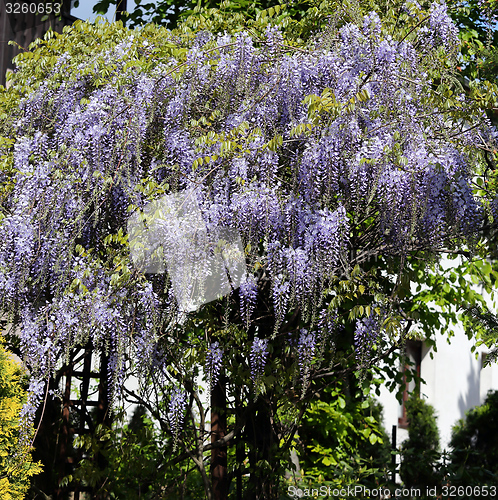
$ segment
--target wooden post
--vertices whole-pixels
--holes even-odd
[[[60,486],[63,479],[69,472],[69,468],[72,463],[71,448],[72,437],[75,429],[71,427],[70,415],[71,397],[71,384],[73,368],[71,359],[69,364],[63,368],[63,374],[65,381],[63,400],[61,433],[59,442],[58,459],[57,468],[58,466],[58,483],[54,495],[55,500],[62,500],[67,492]]]

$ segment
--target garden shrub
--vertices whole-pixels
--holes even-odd
[[[5,500],[22,500],[30,484],[30,478],[41,471],[40,463],[33,463],[29,451],[24,447],[20,450],[16,448],[18,446],[20,426],[20,415],[21,409],[26,400],[26,391],[24,387],[24,374],[20,366],[5,349],[3,343],[3,339],[0,335],[0,499]],[[19,453],[26,453],[22,460],[12,460],[15,450]]]
[[[451,475],[451,485],[457,485],[470,486],[487,484],[492,485],[498,485],[498,391],[489,392],[485,403],[468,411],[464,419],[460,419],[453,428],[450,445],[452,449],[450,453]]]
[[[400,470],[400,476],[406,488],[420,488],[423,492],[428,487],[433,487],[439,484],[439,473],[438,464],[440,456],[439,449],[439,435],[434,408],[428,404],[415,393],[406,401],[406,407],[409,424],[408,432],[410,436],[403,443],[401,449],[402,460]]]

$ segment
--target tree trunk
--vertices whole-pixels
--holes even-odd
[[[115,20],[118,21],[120,20],[125,21],[123,14],[127,9],[127,0],[120,0],[117,5],[116,9]]]

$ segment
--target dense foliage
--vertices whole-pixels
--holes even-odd
[[[174,450],[196,463],[209,496],[210,487],[204,464],[205,452],[226,443],[205,444],[208,431],[200,391],[202,372],[210,389],[227,390],[230,439],[243,443],[233,478],[251,473],[247,497],[275,498],[279,491],[278,476],[289,464],[289,449],[308,400],[328,380],[348,375],[349,390],[354,391],[353,371],[363,370],[402,343],[421,308],[404,299],[412,277],[422,273],[427,260],[478,242],[478,231],[490,215],[488,192],[474,189],[485,174],[484,152],[493,148],[493,134],[472,93],[467,97],[455,77],[458,48],[457,31],[441,3],[424,9],[414,3],[395,6],[400,15],[381,19],[377,13],[346,6],[334,17],[334,4],[312,10],[300,21],[290,19],[279,5],[250,21],[215,10],[198,11],[174,32],[153,26],[133,31],[115,25],[78,23],[61,35],[51,35],[17,58],[19,70],[2,99],[2,202],[0,220],[0,282],[2,310],[20,330],[20,350],[31,373],[30,398],[22,413],[27,427],[44,395],[46,382],[69,357],[72,349],[88,343],[108,356],[109,392],[119,402],[126,372],[137,369],[144,381],[141,394],[128,396],[145,407],[174,436]],[[170,194],[182,194],[202,217],[204,235],[214,245],[221,230],[236,231],[242,241],[247,272],[239,289],[193,313],[182,311],[171,272],[150,274],[133,266],[126,227],[131,214],[140,214],[148,225],[158,221],[146,212],[150,202]],[[187,223],[173,228],[165,222],[163,237],[177,251],[186,248]],[[210,272],[199,257],[197,271],[207,279]]]
[[[460,420],[453,428],[450,445],[452,449],[449,457],[454,473],[452,484],[462,486],[489,484],[498,486],[498,434],[497,430],[498,418],[498,391],[488,393],[485,403],[469,411],[464,419]]]
[[[313,401],[304,416],[298,435],[297,448],[299,452],[301,474],[311,487],[327,486],[333,489],[361,484],[372,489],[379,485],[388,486],[392,473],[392,464],[391,443],[382,425],[382,407],[372,399],[366,400],[345,397],[340,388],[335,390],[325,390],[319,401]]]
[[[188,17],[200,3],[192,0],[172,1],[174,0],[158,0],[153,3],[140,0],[135,0],[133,5],[127,4],[125,12],[121,13],[124,8],[122,0],[95,0],[93,8],[93,12],[98,14],[115,13],[119,12],[127,26],[132,27],[140,26],[149,23],[153,23],[171,28],[175,28],[181,20]],[[204,8],[215,8],[226,7],[230,13],[243,13],[251,15],[256,9],[261,10],[269,8],[276,3],[267,0],[257,1],[243,0],[224,2],[208,0],[201,3]],[[303,10],[308,6],[301,4],[298,12]]]
[[[472,79],[478,78],[482,80],[496,81],[497,71],[496,59],[497,55],[498,34],[496,30],[497,6],[494,0],[489,1],[473,0],[464,2],[460,0],[450,0],[448,6],[452,16],[460,30],[460,38],[462,42],[460,59],[461,63],[460,70],[465,77]]]
[[[167,433],[155,427],[153,422],[142,407],[137,407],[129,423],[124,412],[115,416],[113,424],[110,428],[102,425],[98,426],[95,433],[85,435],[75,439],[75,445],[85,453],[85,458],[81,460],[71,476],[64,479],[68,482],[75,481],[81,484],[93,486],[103,483],[100,494],[106,498],[117,499],[139,499],[158,498],[174,500],[191,500],[204,498],[202,480],[193,463],[189,462],[166,468],[162,466],[163,456],[172,453],[172,444],[168,439]],[[97,458],[99,455],[105,459],[105,466],[99,465]]]
[[[23,455],[22,461],[15,455],[19,453],[18,444],[20,432],[19,414],[26,400],[25,377],[18,362],[14,360],[9,352],[5,350],[3,339],[0,336],[0,498],[7,500],[23,500],[30,484],[30,478],[40,472],[40,464],[32,461],[29,448]]]

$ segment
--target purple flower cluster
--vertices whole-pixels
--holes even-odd
[[[223,353],[223,349],[219,346],[219,342],[217,341],[210,345],[208,352],[206,356],[206,373],[208,380],[209,386],[210,392],[218,381],[219,377],[222,367]]]
[[[362,363],[366,361],[373,345],[375,344],[379,337],[380,329],[379,320],[373,313],[369,316],[361,319],[357,321],[354,336],[354,343],[357,361]]]
[[[108,398],[110,403],[113,404],[115,400],[120,398],[125,377],[126,366],[122,354],[120,357],[119,350],[110,354],[107,366],[108,386]]]
[[[273,297],[275,320],[275,329],[277,329],[283,321],[288,309],[289,299],[290,301],[291,284],[283,279],[285,278],[281,275],[278,275],[273,287]]]
[[[240,312],[243,324],[245,325],[247,330],[249,328],[252,314],[256,305],[258,289],[256,278],[249,276],[246,281],[241,284],[239,288],[240,302]]]
[[[318,333],[318,338],[321,343],[324,343],[328,338],[329,340],[338,328],[338,316],[336,310],[331,310],[327,308],[321,311],[319,315],[317,327]]]
[[[251,378],[256,385],[264,373],[266,362],[268,355],[268,340],[255,337],[252,344],[250,355]]]
[[[185,416],[185,412],[187,405],[187,395],[185,391],[179,387],[175,387],[172,393],[169,401],[167,418],[174,440],[174,446],[175,448],[180,433],[182,429]]]
[[[146,371],[146,368],[150,367],[153,357],[153,353],[156,348],[157,342],[156,327],[159,321],[159,315],[160,301],[157,295],[154,291],[151,283],[146,283],[138,290],[140,307],[138,308],[135,322],[137,331],[133,338],[135,346],[137,363],[141,371]]]
[[[22,408],[19,416],[21,432],[20,437],[20,445],[21,449],[27,446],[31,447],[31,443],[28,440],[31,433],[30,429],[35,417],[38,408],[44,397],[46,384],[46,381],[32,378],[28,388],[28,399]]]
[[[303,390],[305,390],[307,383],[312,362],[315,356],[317,343],[317,339],[316,334],[305,329],[301,329],[298,344],[298,357],[299,367],[303,382]]]
[[[431,5],[430,10],[429,24],[427,27],[427,34],[424,41],[429,41],[433,47],[440,44],[449,52],[456,52],[459,45],[458,30],[454,22],[449,16],[447,12],[447,6],[445,2],[438,3],[436,2]]]

